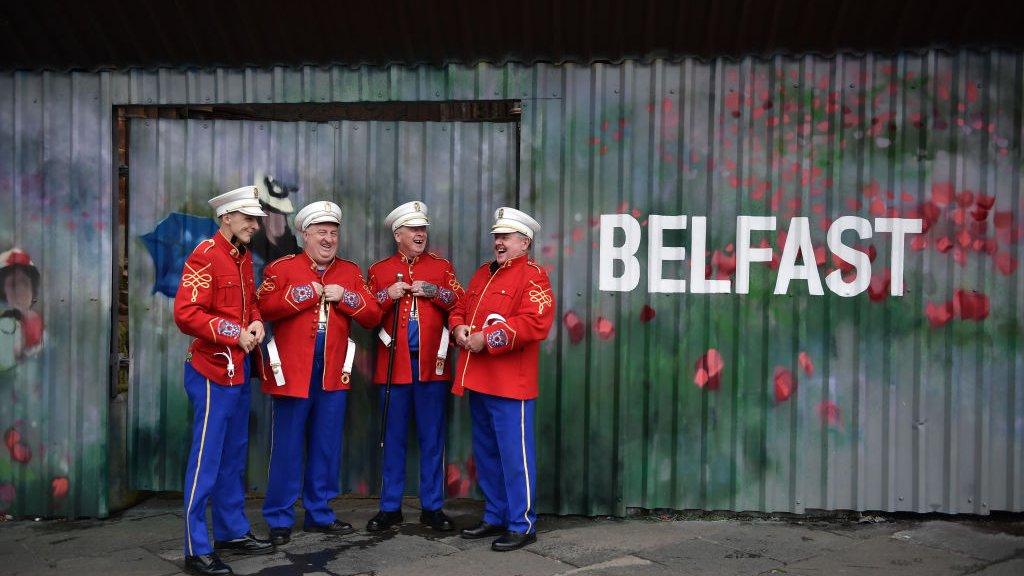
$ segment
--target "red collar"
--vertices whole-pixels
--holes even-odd
[[[246,252],[244,246],[241,250],[229,241],[219,229],[214,235],[214,241],[215,245],[232,257],[236,262],[241,260],[245,256]]]

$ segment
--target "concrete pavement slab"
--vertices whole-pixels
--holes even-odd
[[[984,563],[965,555],[927,547],[887,537],[868,540],[836,552],[818,555],[806,560],[787,565],[784,569],[786,573],[808,576],[827,575],[831,576],[852,575],[862,576],[898,574],[902,576],[931,576],[951,574],[963,574],[969,571],[982,568]]]
[[[700,522],[688,529],[698,531],[700,539],[787,563],[795,562],[819,554],[837,551],[856,545],[858,540],[821,530],[816,530],[788,522],[765,520],[755,520],[747,522]]]
[[[1010,560],[994,563],[975,573],[971,576],[1019,576],[1024,573],[1024,558],[1016,558]]]
[[[499,553],[483,548],[456,552],[449,555],[430,558],[424,560],[391,565],[374,571],[377,576],[479,576],[483,574],[490,576],[512,576],[525,575],[550,576],[574,568],[562,562],[533,552],[528,548],[511,552]]]
[[[893,534],[893,538],[899,539],[934,548],[956,552],[980,559],[992,562],[1012,557],[1019,553],[1024,554],[1024,536],[988,531],[964,524],[945,521],[930,521]]]
[[[784,563],[759,554],[735,549],[731,547],[700,539],[690,539],[658,547],[638,553],[640,557],[651,560],[667,568],[677,574],[690,575],[715,575],[722,576],[758,574],[783,567]]]

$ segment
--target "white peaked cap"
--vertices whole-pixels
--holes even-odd
[[[408,226],[412,227],[421,226],[429,226],[428,209],[427,205],[420,201],[411,201],[398,206],[387,215],[384,220],[384,224],[389,227],[393,232],[403,226]]]
[[[502,207],[495,211],[494,217],[495,219],[491,232],[493,234],[519,232],[533,239],[535,234],[540,231],[540,224],[533,218],[527,214],[514,208],[508,207]]]
[[[215,211],[217,218],[228,213],[237,211],[250,216],[268,216],[262,209],[259,200],[259,193],[256,187],[251,185],[238,188],[211,198],[208,202]]]
[[[295,217],[295,225],[298,230],[304,231],[308,226],[319,223],[332,223],[340,225],[342,214],[340,206],[330,201],[316,201],[307,205],[298,212]]]

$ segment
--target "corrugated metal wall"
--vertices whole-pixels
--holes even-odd
[[[986,513],[992,510],[1024,510],[1024,391],[1019,376],[1022,284],[1019,266],[1024,60],[1019,52],[444,68],[162,70],[97,75],[0,75],[4,121],[0,126],[0,173],[4,184],[41,179],[37,192],[23,184],[4,195],[2,245],[18,243],[45,255],[43,310],[64,328],[49,323],[46,353],[98,363],[95,371],[51,372],[51,379],[23,371],[14,380],[19,386],[45,382],[51,402],[65,415],[47,417],[85,450],[100,447],[105,397],[105,343],[69,352],[76,332],[107,335],[109,239],[99,234],[93,254],[75,208],[89,197],[100,215],[109,207],[109,104],[523,98],[520,199],[546,228],[537,243],[537,261],[548,267],[558,296],[560,325],[542,349],[538,501],[542,512],[620,514],[628,507],[803,511],[808,508]],[[751,269],[751,293],[737,294],[648,294],[646,272],[646,226],[639,254],[643,279],[633,292],[601,292],[596,289],[600,214],[628,213],[644,224],[650,214],[707,216],[710,276],[735,280],[735,216],[773,214],[784,232],[792,215],[809,217],[815,247],[823,246],[828,222],[842,215],[926,217],[928,229],[907,248],[905,294],[902,298],[885,294],[890,254],[887,234],[877,234],[861,244],[874,246],[873,287],[857,297],[809,296],[803,281],[793,282],[788,295],[772,294],[777,270],[755,263]],[[96,187],[67,171],[41,169],[54,154],[94,170]],[[82,513],[103,509],[95,486],[84,482],[68,496]],[[31,226],[24,205],[49,202],[53,229]],[[79,322],[76,315],[90,309],[79,293],[98,285],[95,319]],[[96,282],[72,290],[49,279],[97,273]],[[63,395],[55,386],[68,379],[94,395]],[[85,308],[56,309],[64,289]],[[667,245],[688,245],[689,233],[667,236]],[[666,277],[689,278],[684,268],[666,267]],[[819,270],[823,275],[837,265],[825,252]],[[10,417],[29,420],[34,408],[18,408]],[[167,415],[167,427],[188,417]],[[780,238],[766,233],[779,255]]]
[[[212,214],[205,201],[217,192],[251,182],[258,171],[299,187],[290,197],[296,211],[308,202],[326,199],[339,203],[344,214],[339,256],[357,262],[363,269],[394,252],[394,239],[381,222],[394,206],[414,198],[424,201],[431,210],[430,250],[451,259],[457,270],[473,271],[484,259],[491,206],[514,204],[514,126],[504,123],[412,122],[275,122],[166,120],[132,120],[130,150],[131,243],[130,250],[130,346],[133,353],[131,388],[129,462],[130,485],[142,490],[180,490],[186,462],[191,409],[182,385],[183,360],[189,339],[173,323],[173,299],[153,291],[155,269],[141,238],[172,212],[199,215],[211,222]],[[348,403],[342,489],[368,495],[380,482],[376,440],[379,436],[378,388],[370,384],[376,333],[354,325],[353,336],[359,347]],[[271,403],[265,395],[255,393],[250,412],[251,433],[248,484],[252,491],[265,490],[271,441]],[[453,400],[449,415],[452,423],[446,455],[452,466],[465,468],[470,452],[468,404]],[[408,486],[418,486],[416,443],[410,444]],[[451,496],[468,495],[470,484],[454,481],[448,489]],[[254,242],[257,278],[268,254]],[[172,239],[191,245],[199,242],[182,229]]]
[[[106,468],[111,247],[110,232],[111,196],[111,149],[110,102],[113,96],[109,78],[90,74],[1,74],[0,79],[0,253],[17,246],[29,254],[40,276],[39,289],[30,311],[42,316],[43,345],[0,371],[0,429],[4,430],[5,447],[0,450],[0,509],[12,514],[57,515],[102,515],[106,513]],[[0,345],[8,356],[16,344],[10,335],[0,337]],[[12,301],[0,301],[0,309],[18,308]]]

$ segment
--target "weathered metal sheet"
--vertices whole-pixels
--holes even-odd
[[[0,512],[49,516],[102,515],[106,514],[108,363],[110,332],[110,276],[111,152],[109,90],[99,74],[5,74],[0,79],[0,253],[18,247],[30,257],[40,281],[27,295],[10,293],[10,267],[0,271],[4,284],[0,310],[9,315],[0,321],[0,423],[5,443],[0,452]]]
[[[0,76],[0,176],[5,184],[0,241],[25,246],[42,265],[46,286],[40,299],[50,336],[36,375],[19,365],[17,386],[46,382],[49,405],[17,405],[5,418],[37,423],[46,409],[54,436],[103,458],[104,397],[52,392],[64,380],[105,392],[104,367],[105,347],[93,341],[68,345],[77,334],[108,336],[109,240],[101,233],[89,237],[79,218],[80,201],[109,213],[109,104],[305,102],[522,98],[523,108],[519,198],[544,226],[535,257],[551,272],[561,320],[542,350],[538,429],[538,506],[547,513],[620,514],[630,507],[794,511],[836,509],[965,512],[1024,509],[1024,409],[1019,260],[1024,62],[1020,53],[967,52],[890,56],[851,56],[607,64],[404,68],[300,68],[136,71],[77,76],[19,73]],[[342,246],[364,266],[383,254],[386,243],[373,222],[409,189],[435,203],[434,245],[452,256],[465,282],[484,246],[487,218],[515,175],[488,124],[454,139],[428,126],[265,124],[279,144],[255,135],[256,124],[162,120],[133,130],[133,143],[152,158],[152,183],[132,163],[133,229],[142,234],[172,208],[205,214],[201,200],[210,191],[247,178],[256,161],[277,162],[305,190],[329,194],[358,216]],[[134,324],[132,401],[137,420],[163,435],[164,451],[184,451],[187,419],[177,382],[182,347],[166,309],[150,305],[156,327]],[[794,217],[807,217],[812,247],[822,248],[820,265],[809,267],[824,285],[823,295],[809,295],[807,280],[792,280],[785,294],[773,294],[781,266],[750,263],[749,293],[737,293],[737,216],[775,216],[775,232],[752,232],[754,247],[764,238],[778,259]],[[874,235],[854,244],[874,248],[870,287],[851,299],[836,295],[823,278],[837,267],[824,234],[842,216],[865,217]],[[630,291],[599,290],[601,215],[627,214],[640,228],[639,283]],[[662,276],[689,281],[684,293],[650,293],[650,223],[653,215],[688,215],[688,229],[665,233],[664,245],[687,247],[687,260],[664,263]],[[353,491],[373,475],[371,402],[358,384],[362,407],[349,412],[345,484]],[[903,296],[892,295],[892,235],[879,231],[875,219],[895,216],[928,221],[925,233],[906,236]],[[464,400],[453,400],[452,493],[461,493],[469,473]],[[705,217],[707,278],[728,281],[728,294],[692,293],[704,274],[690,272],[696,217]],[[151,464],[136,458],[137,481],[170,488],[183,465],[169,456]],[[19,501],[41,511],[48,485],[22,479],[24,467],[11,461],[0,484],[15,476]],[[258,489],[265,441],[265,405],[255,400],[250,484]],[[94,482],[87,476],[68,493],[79,512],[101,510]],[[133,299],[146,307],[146,263],[133,239]],[[44,169],[55,157],[94,172],[97,185],[83,184],[74,169]],[[52,228],[32,227],[29,203],[46,204]],[[74,268],[75,291],[48,282]],[[56,310],[62,296],[86,306]],[[74,353],[75,369],[54,359]],[[93,320],[78,319],[91,306],[99,310]]]

